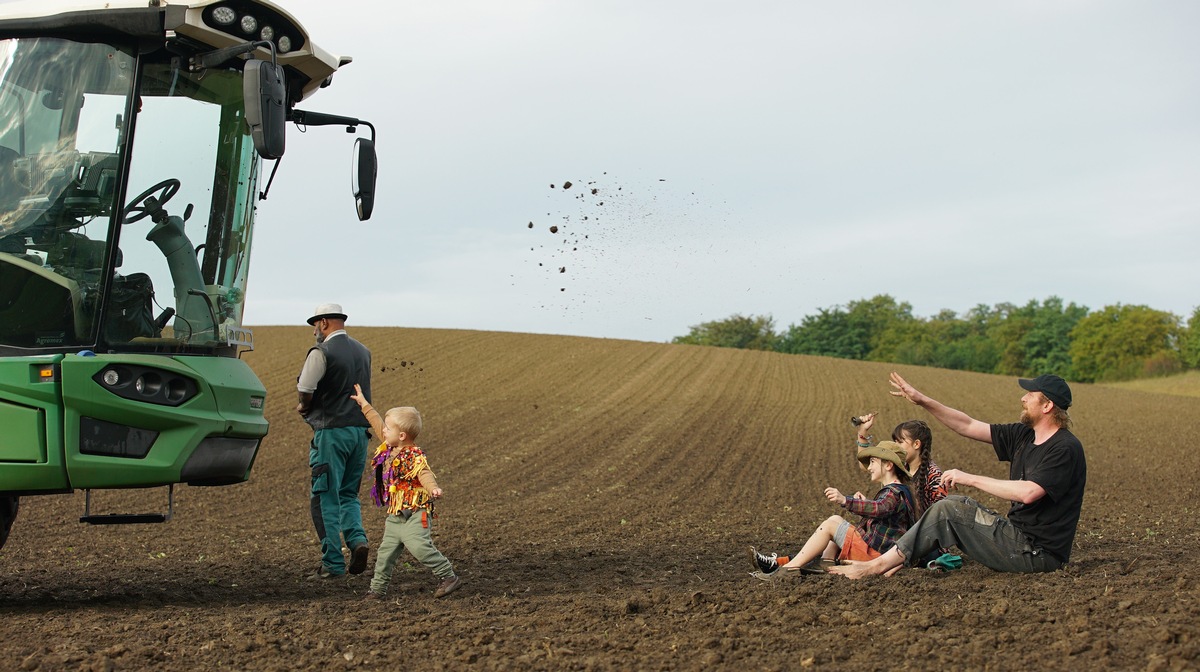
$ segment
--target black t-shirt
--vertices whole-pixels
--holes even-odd
[[[1010,479],[1034,481],[1046,491],[1046,495],[1032,504],[1013,503],[1007,518],[1035,544],[1065,563],[1069,558],[1079,519],[1086,481],[1086,462],[1081,442],[1067,429],[1061,428],[1041,445],[1035,444],[1034,430],[1020,423],[991,425],[992,444],[999,459],[1010,462]]]

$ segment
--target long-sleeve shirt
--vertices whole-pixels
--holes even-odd
[[[423,450],[415,444],[393,447],[384,442],[379,445],[371,461],[375,476],[371,492],[373,500],[378,506],[386,507],[388,513],[395,515],[406,510],[428,510],[432,515],[434,506],[431,491],[439,487]],[[383,422],[377,411],[367,403],[361,409],[377,436],[383,436]]]
[[[882,553],[890,549],[895,543],[913,523],[913,509],[907,487],[896,483],[892,483],[884,486],[873,500],[859,499],[848,497],[842,507],[863,517],[856,527],[865,542],[872,548]]]

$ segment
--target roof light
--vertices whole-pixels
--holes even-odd
[[[244,15],[240,21],[240,26],[243,32],[250,34],[256,33],[258,26],[257,19],[251,15]]]
[[[270,26],[263,26],[260,31],[259,35],[261,40],[270,41],[274,39],[274,29]]]
[[[290,38],[286,35],[283,35],[279,37],[277,45],[279,52],[283,53],[287,53],[291,51],[292,45]]]
[[[212,14],[212,19],[217,23],[221,25],[232,25],[237,18],[236,13],[233,9],[222,5],[213,9]]]

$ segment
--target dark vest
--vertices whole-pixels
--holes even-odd
[[[306,421],[314,430],[343,427],[370,427],[369,423],[356,402],[349,397],[354,393],[354,384],[359,384],[366,399],[371,399],[371,353],[365,346],[346,335],[339,335],[315,346],[325,354],[326,370],[313,393],[310,408]]]

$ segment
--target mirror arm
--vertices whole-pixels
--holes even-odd
[[[366,126],[370,129],[372,143],[375,138],[375,127],[369,122],[355,118],[323,113],[308,111],[292,108],[289,119],[296,124],[306,126],[342,125],[347,127],[347,132],[356,132],[357,126],[362,125]]]
[[[268,41],[259,41],[255,42],[248,42],[189,57],[189,70],[195,72],[217,66],[236,56],[251,52],[260,47],[266,47],[271,51],[271,63],[276,65],[276,55],[274,43]]]

